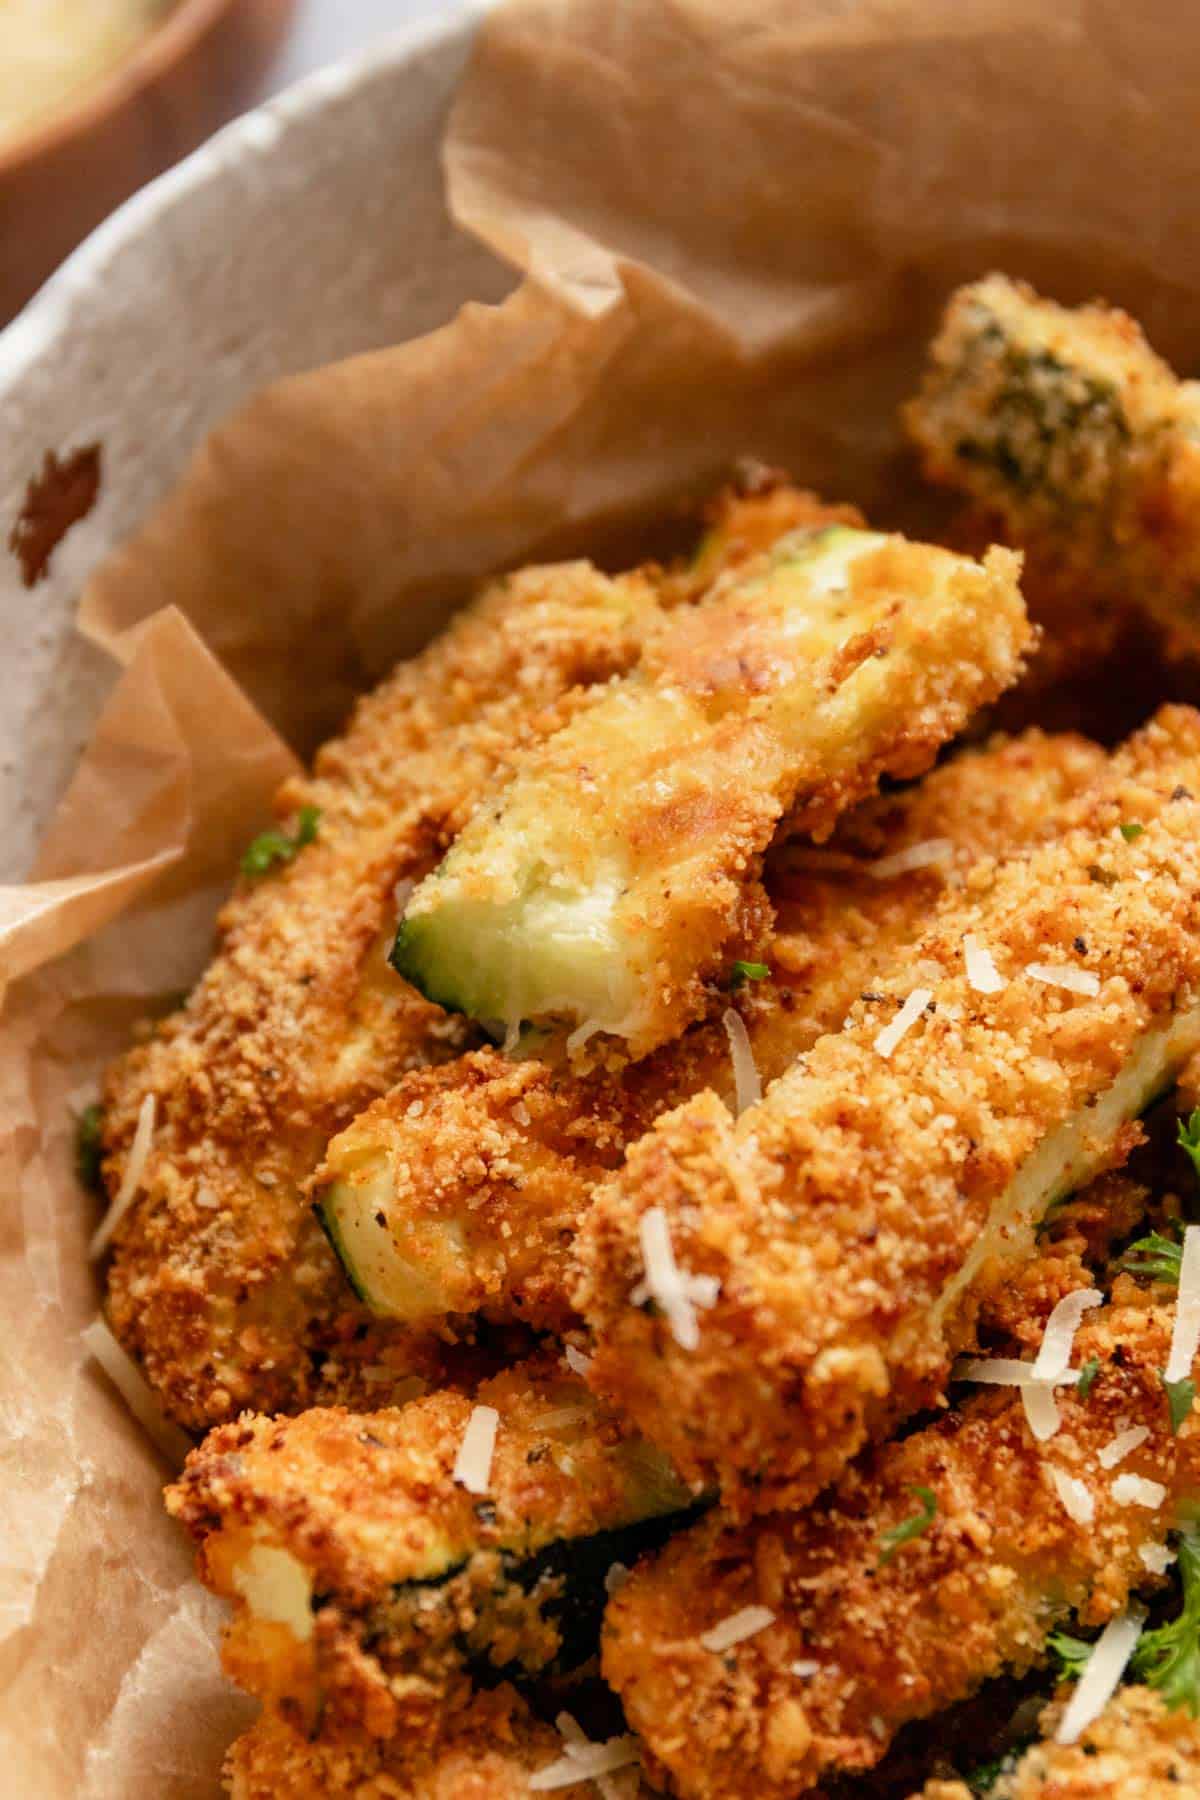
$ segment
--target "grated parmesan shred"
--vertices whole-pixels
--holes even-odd
[[[760,1605],[750,1605],[740,1609],[719,1622],[700,1636],[699,1642],[704,1649],[714,1653],[721,1653],[759,1633],[773,1623],[776,1615],[771,1609]]]
[[[1157,1509],[1166,1498],[1167,1490],[1165,1486],[1150,1479],[1129,1473],[1115,1477],[1111,1489],[1113,1500],[1120,1506],[1136,1505],[1151,1510]]]
[[[582,1377],[586,1375],[591,1366],[592,1359],[572,1345],[566,1345],[564,1353],[564,1359],[569,1369],[574,1373]]]
[[[651,1298],[659,1305],[675,1340],[684,1349],[693,1350],[699,1345],[699,1325],[695,1308],[714,1305],[721,1284],[714,1276],[696,1275],[679,1268],[675,1261],[667,1217],[663,1208],[656,1206],[647,1209],[638,1222],[646,1279],[635,1287],[631,1295],[632,1304],[639,1305]]]
[[[927,988],[916,988],[910,994],[893,1020],[879,1032],[874,1041],[874,1048],[882,1057],[889,1058],[903,1038],[920,1017],[933,997],[932,990]]]
[[[1146,1615],[1140,1607],[1132,1606],[1111,1621],[1097,1641],[1055,1732],[1055,1742],[1065,1745],[1074,1743],[1102,1712],[1118,1686],[1140,1637]]]
[[[1083,1481],[1058,1468],[1051,1468],[1049,1472],[1051,1481],[1067,1515],[1075,1522],[1086,1525],[1093,1521],[1095,1512],[1095,1500],[1091,1491]]]
[[[166,1418],[153,1391],[138,1366],[118,1342],[105,1321],[98,1317],[81,1332],[82,1340],[93,1360],[98,1363],[123,1398],[132,1415],[174,1468],[181,1468],[193,1444],[187,1433]]]
[[[456,1457],[452,1479],[471,1493],[486,1494],[488,1490],[499,1420],[498,1410],[489,1406],[476,1404],[473,1408]]]
[[[953,859],[955,846],[952,840],[945,838],[935,838],[915,843],[866,865],[867,873],[877,880],[887,880],[911,872],[946,863]]]
[[[1040,983],[1091,997],[1097,996],[1100,991],[1100,977],[1096,972],[1077,968],[1067,965],[1053,965],[1034,962],[1027,965],[1025,972],[1030,978]]]
[[[790,1673],[800,1678],[809,1678],[819,1672],[820,1664],[814,1659],[800,1659],[793,1662],[790,1667]]]
[[[1097,1459],[1102,1469],[1109,1470],[1117,1467],[1122,1460],[1149,1438],[1150,1432],[1146,1426],[1138,1426],[1129,1428],[1119,1433],[1107,1444],[1099,1450]]]
[[[1038,1381],[1053,1381],[1059,1379],[1068,1368],[1076,1332],[1085,1312],[1103,1303],[1103,1296],[1097,1289],[1080,1289],[1069,1293],[1055,1305],[1049,1317],[1033,1367],[1033,1378]]]
[[[1170,1349],[1164,1379],[1170,1383],[1189,1377],[1200,1343],[1200,1226],[1188,1225],[1184,1234],[1175,1316]]]
[[[132,1142],[117,1196],[89,1242],[88,1255],[91,1260],[97,1260],[105,1253],[118,1226],[135,1199],[141,1186],[150,1149],[155,1125],[156,1096],[151,1092],[143,1098]]]
[[[952,1372],[952,1379],[970,1381],[984,1384],[1021,1387],[1035,1382],[1034,1363],[1004,1358],[967,1358],[956,1364]],[[1076,1385],[1081,1376],[1082,1370],[1066,1368],[1049,1386]]]
[[[1163,1544],[1142,1544],[1138,1550],[1139,1560],[1149,1573],[1161,1575],[1177,1561],[1176,1554]]]
[[[1025,1417],[1034,1438],[1039,1443],[1047,1442],[1058,1433],[1062,1420],[1051,1382],[1031,1381],[1020,1385],[1020,1396]]]
[[[735,1009],[727,1008],[723,1015],[723,1023],[729,1042],[735,1082],[735,1116],[739,1116],[752,1106],[758,1104],[762,1097],[762,1085],[745,1022]]]
[[[978,937],[971,932],[963,936],[963,944],[967,984],[975,991],[986,994],[995,993],[1004,989],[1008,983],[1000,976],[990,951],[980,943]]]
[[[636,1764],[641,1760],[637,1740],[629,1734],[599,1743],[591,1742],[571,1714],[560,1712],[555,1722],[566,1747],[563,1757],[531,1775],[528,1785],[531,1791],[551,1791],[589,1781],[594,1782],[606,1800],[617,1795],[616,1785],[607,1781],[606,1777],[616,1771]]]

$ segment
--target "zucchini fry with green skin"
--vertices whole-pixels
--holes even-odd
[[[1036,1226],[1054,1200],[1127,1154],[1138,1118],[1200,1043],[1200,801],[1200,713],[1169,707],[1113,757],[1105,777],[1062,810],[1059,837],[969,876],[965,892],[949,897],[926,934],[875,979],[838,1034],[826,1036],[735,1123],[714,1095],[701,1095],[668,1115],[631,1149],[621,1173],[598,1189],[578,1236],[576,1303],[595,1334],[592,1386],[666,1451],[686,1478],[718,1486],[733,1511],[806,1504],[867,1443],[940,1395],[952,1357],[968,1338],[978,1297],[1032,1252]],[[703,1281],[708,1300],[690,1345],[640,1287],[649,1275],[643,1217],[653,1209],[684,1274]],[[972,988],[964,954],[972,933],[1007,985],[995,993]],[[1142,831],[1128,841],[1119,826],[1136,822]]]
[[[233,1746],[226,1762],[226,1779],[232,1800],[426,1800],[528,1800],[530,1775],[560,1760],[564,1742],[553,1728],[534,1718],[511,1687],[503,1686],[477,1696],[452,1725],[444,1741],[428,1749],[394,1741],[385,1743],[367,1736],[312,1737],[269,1708]],[[589,1781],[554,1790],[565,1800],[594,1800],[596,1790]]]
[[[487,588],[432,644],[360,703],[344,735],[318,752],[313,777],[287,782],[277,801],[281,819],[317,810],[316,836],[289,863],[241,886],[220,916],[217,957],[185,1006],[110,1070],[105,1090],[104,1171],[110,1193],[118,1191],[143,1102],[157,1102],[152,1146],[138,1198],[115,1233],[107,1306],[116,1335],[144,1368],[171,1417],[201,1429],[250,1407],[280,1412],[324,1401],[375,1406],[407,1372],[439,1379],[439,1345],[373,1322],[354,1301],[302,1190],[330,1138],[410,1069],[445,1062],[472,1042],[471,1034],[399,981],[384,961],[397,918],[396,886],[424,875],[522,751],[565,723],[593,687],[630,671],[673,608],[693,598],[692,589],[654,569],[609,579],[583,562],[524,570]],[[844,516],[795,489],[745,501],[731,494],[718,501],[712,555],[743,556],[745,534],[768,529],[771,517],[827,522]]]
[[[1200,1723],[1187,1712],[1169,1710],[1156,1692],[1141,1685],[1121,1686],[1097,1719],[1070,1745],[1055,1744],[1050,1736],[1062,1710],[1059,1704],[1048,1709],[1042,1721],[1048,1739],[1031,1747],[986,1790],[989,1800],[1137,1800],[1179,1800],[1188,1793],[1200,1793]],[[979,1790],[957,1780],[931,1780],[914,1800],[974,1800]]]
[[[658,635],[631,676],[614,684],[528,759],[493,807],[481,808],[442,863],[409,899],[393,953],[394,966],[423,992],[515,1043],[523,1025],[567,1030],[566,1050],[574,1055],[595,1035],[622,1040],[631,1057],[644,1056],[708,1011],[710,988],[746,950],[746,907],[756,890],[764,854],[785,815],[796,829],[826,836],[840,812],[873,791],[881,774],[915,776],[971,715],[1015,680],[1031,638],[1010,552],[990,552],[983,564],[898,538],[835,526],[793,534],[712,588],[706,598]]]
[[[333,1140],[311,1184],[330,1236],[363,1300],[378,1314],[411,1320],[478,1311],[562,1332],[578,1321],[567,1297],[569,1246],[596,1184],[619,1166],[627,1147],[664,1112],[707,1086],[732,1107],[735,1087],[727,1028],[715,1018],[637,1064],[578,1077],[531,1059],[513,1062],[492,1049],[405,1078]],[[726,1000],[742,1014],[761,1080],[772,1081],[825,1032],[836,1030],[887,954],[916,938],[946,883],[962,883],[974,862],[1016,849],[1052,831],[1056,810],[1107,766],[1104,751],[1077,737],[1047,738],[1034,730],[1013,741],[963,753],[901,794],[878,798],[846,815],[825,852],[788,844],[767,860],[766,885],[779,914],[767,977],[744,980]],[[946,849],[946,859],[878,878],[876,864],[918,845]]]
[[[877,1451],[849,1471],[833,1495],[802,1514],[765,1515],[740,1529],[714,1514],[674,1539],[615,1594],[606,1613],[602,1669],[651,1753],[650,1774],[667,1773],[671,1791],[693,1800],[788,1800],[836,1774],[862,1773],[877,1765],[901,1725],[936,1714],[1006,1669],[1020,1674],[1046,1660],[1046,1635],[1072,1615],[1097,1626],[1121,1611],[1131,1593],[1162,1587],[1140,1554],[1158,1549],[1200,1489],[1200,1419],[1192,1414],[1174,1437],[1159,1377],[1170,1351],[1175,1305],[1121,1275],[1109,1303],[1087,1314],[1075,1337],[1073,1367],[1096,1360],[1099,1371],[1082,1399],[1067,1385],[1058,1390],[1062,1427],[1048,1442],[1036,1442],[1013,1389],[979,1389],[939,1421]],[[748,1606],[768,1609],[765,1627],[720,1653],[705,1647],[706,1635]],[[1110,1470],[1098,1458],[1134,1421],[1147,1432]],[[1069,1514],[1057,1486],[1065,1479],[1085,1501]]]
[[[345,1727],[379,1736],[428,1734],[469,1696],[471,1663],[532,1675],[553,1665],[574,1666],[594,1652],[606,1572],[614,1560],[630,1560],[696,1502],[656,1450],[620,1430],[553,1353],[485,1382],[474,1400],[449,1390],[374,1415],[315,1409],[290,1420],[245,1419],[212,1432],[166,1497],[169,1510],[195,1535],[202,1579],[236,1606],[223,1651],[226,1670],[246,1690],[326,1732]],[[456,1477],[457,1459],[475,1406],[491,1407],[500,1416],[484,1492],[469,1491]]]
[[[933,344],[922,392],[905,410],[905,422],[929,478],[966,496],[983,515],[985,530],[1001,522],[1005,538],[1028,552],[1031,604],[1054,630],[1057,612],[1074,624],[1101,630],[1113,613],[1136,608],[1151,615],[1180,649],[1194,650],[1200,642],[1200,384],[1178,381],[1127,315],[1098,305],[1069,310],[1000,275],[992,275],[955,293]]]

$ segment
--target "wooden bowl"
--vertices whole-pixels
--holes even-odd
[[[21,306],[74,246],[128,195],[191,150],[249,100],[291,14],[293,0],[181,0],[114,70],[25,134],[0,147],[0,324]]]

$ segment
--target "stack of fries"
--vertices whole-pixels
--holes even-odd
[[[1200,1116],[1189,1124],[1200,1053],[1200,713],[1176,700],[1114,743],[1130,642],[1158,695],[1200,693],[1200,396],[1156,359],[1130,320],[1096,306],[1072,314],[995,275],[954,296],[905,424],[927,477],[960,502],[944,544],[915,543],[755,469],[716,498],[692,558],[609,577],[583,562],[525,570],[494,585],[358,708],[346,732],[278,796],[279,826],[250,847],[211,967],[183,1007],[110,1071],[93,1134],[110,1206],[95,1246],[107,1259],[107,1355],[160,1429],[202,1435],[166,1502],[197,1541],[201,1579],[232,1603],[225,1666],[264,1708],[227,1765],[234,1796],[497,1797],[542,1793],[774,1800],[829,1793],[1021,1800],[1200,1793],[1200,1224]],[[1043,730],[1069,696],[1090,735]]]

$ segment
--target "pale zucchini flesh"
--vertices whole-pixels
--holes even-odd
[[[874,672],[830,674],[843,650],[879,627],[885,611],[869,586],[856,590],[854,565],[891,541],[880,534],[837,526],[786,537],[754,572],[726,581],[676,625],[672,650],[614,685],[553,739],[488,813],[475,815],[441,864],[411,896],[392,951],[392,965],[430,998],[473,1017],[511,1049],[529,1023],[565,1030],[571,1051],[596,1033],[627,1039],[638,1055],[688,1022],[677,1016],[665,1027],[654,1013],[715,954],[713,924],[698,925],[694,967],[680,951],[694,899],[717,877],[745,882],[745,844],[734,855],[712,821],[725,810],[761,821],[790,803],[789,780],[830,754],[829,735],[894,730],[896,709],[881,706]],[[932,549],[919,581],[928,584],[930,607],[961,570],[979,566]],[[724,899],[720,932],[731,930],[729,898]],[[672,823],[641,831],[648,815]],[[691,659],[687,632],[702,645]],[[937,658],[936,633],[926,653]]]

